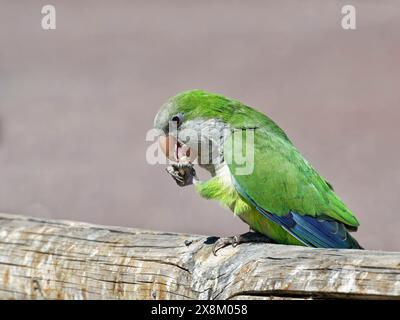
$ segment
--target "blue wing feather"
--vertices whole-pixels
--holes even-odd
[[[292,211],[284,216],[279,216],[267,211],[261,207],[245,192],[236,183],[236,188],[242,196],[255,206],[256,209],[267,218],[281,226],[293,236],[307,246],[313,247],[330,248],[346,248],[363,249],[349,233],[343,224],[334,220],[317,218],[311,216],[303,215]]]

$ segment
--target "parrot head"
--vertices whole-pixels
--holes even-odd
[[[235,100],[231,100],[217,94],[211,93],[201,90],[191,90],[179,94],[169,99],[161,108],[157,114],[154,121],[154,127],[162,132],[159,140],[161,148],[168,158],[171,160],[179,162],[184,159],[188,159],[192,163],[196,158],[199,164],[214,164],[219,161],[222,152],[221,147],[223,143],[224,132],[229,129],[229,120],[234,108]]]

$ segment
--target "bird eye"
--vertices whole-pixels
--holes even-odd
[[[171,120],[172,122],[176,122],[176,124],[178,127],[181,123],[182,121],[182,117],[183,118],[181,114],[176,114],[178,115],[174,115]]]

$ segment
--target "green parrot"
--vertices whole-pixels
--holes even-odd
[[[176,161],[166,169],[180,186],[194,185],[196,191],[204,198],[218,201],[228,208],[254,231],[265,236],[274,242],[282,244],[326,248],[362,248],[349,232],[358,230],[359,221],[335,193],[331,185],[322,177],[316,171],[294,146],[281,128],[267,116],[233,99],[201,90],[191,90],[177,94],[161,107],[154,120],[154,127],[163,133],[160,144],[167,157]],[[218,239],[214,252],[229,244],[235,245],[246,241],[246,235]],[[205,181],[199,181],[193,163],[197,157],[198,165],[210,172],[211,178]],[[248,171],[243,166],[243,161],[234,161],[238,154],[242,156],[248,150],[250,154],[247,165]],[[234,136],[239,136],[250,143],[235,144]]]

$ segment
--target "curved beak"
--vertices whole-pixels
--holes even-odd
[[[173,161],[180,162],[184,160],[191,162],[194,160],[191,150],[189,147],[179,142],[174,136],[170,135],[161,135],[158,140],[161,148],[163,152],[169,160]]]

